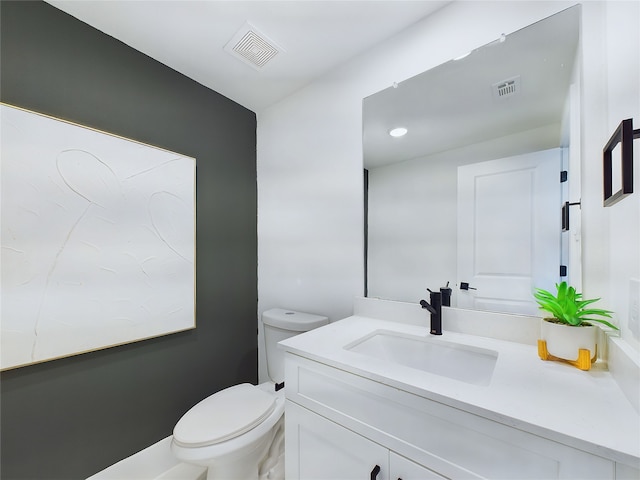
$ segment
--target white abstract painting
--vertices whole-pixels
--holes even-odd
[[[195,327],[195,159],[6,105],[1,106],[1,198],[0,369],[6,369],[158,336]]]

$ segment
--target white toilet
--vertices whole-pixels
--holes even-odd
[[[246,383],[233,386],[218,392],[201,401],[184,414],[175,426],[171,446],[173,454],[181,461],[208,467],[207,480],[223,480],[284,479],[284,409],[285,399],[282,387],[284,379],[284,353],[276,347],[279,341],[329,323],[327,317],[281,309],[272,309],[262,313],[268,372],[271,381],[256,386]]]

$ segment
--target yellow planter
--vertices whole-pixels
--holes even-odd
[[[562,324],[554,323],[545,319],[541,319],[540,337],[538,344],[538,352],[541,359],[546,360],[560,360],[565,361],[583,370],[589,370],[593,362],[595,362],[597,355],[597,331],[595,326],[573,326]]]

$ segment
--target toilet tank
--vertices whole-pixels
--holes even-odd
[[[328,317],[278,308],[275,308],[263,312],[262,319],[264,330],[265,345],[268,374],[271,380],[276,383],[280,383],[284,381],[284,351],[278,348],[277,343],[288,338],[319,327],[328,324]]]

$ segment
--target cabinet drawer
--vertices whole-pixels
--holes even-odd
[[[391,476],[390,480],[445,480],[445,478],[422,466],[393,452],[389,452],[389,468]]]
[[[530,479],[534,480],[572,478],[601,480],[615,476],[613,462],[558,443],[416,395],[287,353],[286,372],[287,398],[318,413],[395,451],[451,478]]]

